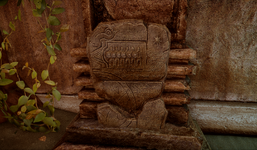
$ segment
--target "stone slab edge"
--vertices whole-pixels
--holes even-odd
[[[228,102],[214,101],[192,100],[190,104],[188,104],[191,114],[193,119],[197,120],[200,127],[204,133],[234,134],[253,135],[257,135],[257,104],[255,103]],[[80,112],[79,111],[79,105],[84,99],[79,99],[77,95],[62,95],[61,101],[56,101],[55,108],[56,108],[76,113]],[[37,94],[38,97],[43,103],[49,100],[45,98],[46,94]]]

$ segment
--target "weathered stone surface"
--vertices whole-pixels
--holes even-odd
[[[165,107],[165,105],[162,99],[158,99],[158,100],[151,101],[146,103],[143,108],[142,112],[138,115],[137,126],[137,127],[143,129],[160,129],[165,127],[165,124],[168,113]]]
[[[78,144],[76,145],[66,142],[64,143],[63,143],[54,150],[141,150],[138,148],[131,148],[117,147],[97,146],[88,145]]]
[[[91,89],[90,90],[86,89],[81,90],[78,94],[78,97],[81,99],[86,99],[92,101],[104,101],[104,98],[99,97],[95,91]]]
[[[190,77],[192,82],[192,90],[190,94],[193,99],[216,100],[249,102],[257,102],[257,75],[256,77],[257,59],[256,47],[257,39],[256,37],[257,29],[256,15],[257,11],[257,2],[248,0],[244,1],[234,0],[220,1],[204,0],[206,1],[198,0],[190,0],[188,9],[186,41],[188,45],[197,51],[197,61],[195,62],[199,68],[196,73],[198,75]]]
[[[189,111],[185,108],[181,106],[166,106],[166,108],[168,112],[167,118],[167,122],[170,123],[180,125],[186,125],[188,122],[189,115]]]
[[[120,21],[110,22],[104,23],[100,23],[96,28],[90,37],[88,44],[88,54],[93,75],[94,75],[101,80],[124,80],[128,81],[137,80],[157,81],[162,79],[166,76],[167,63],[170,46],[170,34],[167,28],[164,26],[156,24],[150,24],[146,27],[142,21],[138,20],[122,20]]]
[[[80,116],[80,118],[86,118],[97,119],[97,105],[101,103],[97,102],[91,102],[87,100],[83,100],[83,101],[79,106],[80,112],[79,110]]]
[[[96,120],[84,119],[79,119],[71,124],[67,129],[68,135],[65,141],[70,142],[76,144],[90,144],[97,145],[128,146],[137,147],[147,149],[167,149],[186,150],[184,149],[200,150],[203,142],[203,136],[198,130],[196,125],[190,119],[189,123],[189,127],[181,127],[175,126],[171,124],[166,124],[165,128],[158,131],[153,132],[148,130],[144,130],[135,128],[114,128],[106,127],[100,124]]]
[[[67,111],[74,112],[74,113],[78,113],[79,111],[79,107],[80,103],[84,100],[82,99],[81,99],[76,95],[62,95],[60,101],[55,101],[54,107],[60,109]],[[39,99],[44,103],[47,101],[49,101],[49,98],[46,98],[47,94],[36,94]],[[17,101],[19,97],[17,97],[16,99]]]
[[[69,49],[79,47],[86,42],[85,36],[86,38],[85,31],[83,25],[83,19],[82,14],[81,1],[74,1],[64,0],[62,5],[59,7],[64,7],[66,11],[62,14],[59,14],[58,17],[62,24],[60,26],[64,24],[69,24],[70,28],[68,32],[62,34],[62,38],[59,43],[62,47],[63,51],[56,51],[57,56],[57,60],[55,64],[51,65],[49,72],[52,80],[58,82],[58,90],[63,94],[74,94],[80,91],[81,87],[74,85],[73,80],[81,74],[72,71],[72,65],[77,61],[76,58],[71,58]],[[12,45],[12,49],[10,49],[8,53],[9,61],[11,62],[15,61],[19,62],[17,69],[21,77],[31,88],[34,83],[34,80],[31,80],[31,77],[27,77],[27,70],[21,70],[21,69],[27,61],[30,67],[35,69],[38,73],[38,79],[42,80],[41,79],[40,75],[43,70],[47,69],[47,64],[48,66],[50,56],[44,48],[44,45],[40,41],[45,38],[45,33],[38,33],[38,31],[42,30],[36,19],[32,14],[30,3],[25,2],[25,7],[21,7],[22,17],[22,21],[17,21],[16,26],[16,31],[10,36],[9,40]],[[1,22],[0,26],[1,32],[3,28],[10,33],[9,22],[14,20],[18,13],[17,4],[15,1],[9,1],[7,5],[6,5],[0,9],[0,18]],[[41,88],[38,89],[38,93],[45,93],[49,92],[50,86],[42,84]],[[43,24],[41,25],[45,26],[46,22],[45,17],[40,17],[42,18],[38,18]],[[57,32],[57,28],[54,28],[53,32]]]
[[[133,118],[134,116],[129,114],[129,113],[119,108],[118,106],[112,105],[108,103],[97,104],[97,112],[98,122],[108,127],[125,128],[135,128],[137,124],[137,120],[134,118]]]
[[[145,103],[150,100],[158,99],[161,95],[164,80],[167,74],[167,70],[170,46],[170,33],[165,26],[157,24],[146,24],[141,20],[121,20],[111,22],[101,23],[95,28],[88,40],[88,54],[90,65],[90,70],[95,90],[98,96],[103,98],[120,107],[129,113],[134,113],[142,108]],[[114,110],[110,111],[116,114]]]
[[[234,134],[253,135],[257,136],[257,104],[255,103],[228,102],[212,101],[191,101],[191,102],[188,106],[190,110],[190,113],[194,119],[198,122],[203,132],[207,133],[224,134]]]
[[[159,82],[131,81],[105,81],[101,83],[103,84],[97,84],[97,86],[95,86],[97,92],[99,96],[104,98],[117,105],[125,109],[126,111],[131,112],[138,109],[142,108],[145,102],[149,101],[149,100],[158,98],[161,94],[163,85],[163,82]]]
[[[186,90],[190,90],[190,86],[188,84],[185,80],[166,80],[165,83],[164,92],[184,92]]]
[[[190,97],[185,95],[186,94],[176,93],[163,93],[162,98],[164,101],[165,105],[181,105],[190,103]]]
[[[107,13],[111,15],[112,18],[116,20],[129,19],[141,19],[149,23],[149,22],[162,24],[167,26],[172,34],[171,33],[172,39],[172,41],[182,41],[182,43],[185,38],[186,26],[185,15],[186,17],[187,1],[185,0],[179,0],[181,1],[173,0],[161,0],[163,1],[155,0],[132,0],[128,1],[120,0],[103,0],[103,2],[107,10]]]

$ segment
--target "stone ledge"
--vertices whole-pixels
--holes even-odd
[[[79,118],[71,124],[67,129],[67,136],[64,142],[70,142],[74,144],[87,144],[94,145],[125,146],[129,146],[141,148],[154,149],[183,149],[181,150],[188,149],[194,149],[192,150],[201,149],[210,149],[202,133],[198,129],[196,125],[190,117],[188,127],[181,126],[181,127],[170,124],[166,124],[165,128],[158,131],[150,130],[141,130],[137,128],[116,128],[104,127],[103,125],[99,124],[97,120],[91,119],[81,119]]]

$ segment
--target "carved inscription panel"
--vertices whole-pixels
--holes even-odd
[[[134,20],[123,21],[107,22],[109,23],[102,23],[97,26],[89,40],[88,46],[89,52],[89,56],[90,64],[92,68],[92,72],[95,76],[101,80],[106,81],[114,80],[117,81],[123,80],[124,81],[132,81],[130,80],[145,81],[153,80],[157,81],[162,80],[166,75],[168,55],[170,44],[170,34],[168,30],[165,26],[154,24],[150,24],[146,26],[142,21]]]
[[[163,89],[163,85],[167,72],[170,44],[170,33],[165,26],[156,24],[144,24],[143,21],[137,20],[122,20],[120,21],[108,22],[99,24],[88,39],[88,55],[91,67],[91,73],[94,83],[94,87],[97,94],[111,103],[120,107],[127,112],[132,113],[143,108],[144,104],[151,100],[155,100],[160,98]]]

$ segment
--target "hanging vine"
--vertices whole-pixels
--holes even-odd
[[[0,108],[4,115],[4,117],[24,131],[40,132],[54,132],[58,131],[60,127],[60,123],[54,116],[54,106],[55,100],[61,100],[61,95],[57,88],[57,82],[50,80],[49,68],[54,64],[57,59],[56,55],[55,50],[62,51],[61,47],[58,43],[61,39],[62,33],[69,30],[69,25],[64,25],[60,27],[58,32],[53,32],[52,26],[59,26],[61,23],[56,15],[63,13],[65,9],[57,6],[62,5],[62,1],[58,0],[54,0],[50,5],[44,0],[18,0],[17,5],[19,8],[17,16],[14,19],[14,21],[10,22],[9,25],[11,32],[9,33],[5,30],[2,31],[5,36],[4,40],[1,44],[0,53],[1,64],[0,73],[0,86],[5,86],[11,84],[13,80],[5,78],[5,74],[13,75],[17,75],[18,80],[15,84],[25,93],[18,100],[18,104],[16,105],[8,106],[7,101],[7,94],[0,90]],[[51,90],[48,94],[49,101],[48,101],[43,104],[43,108],[47,107],[50,111],[50,114],[38,107],[38,101],[36,97],[36,93],[41,84],[38,78],[38,74],[34,68],[29,67],[28,61],[22,69],[23,70],[28,70],[28,76],[30,76],[34,82],[33,88],[26,87],[25,83],[20,78],[16,68],[15,67],[19,62],[15,62],[2,64],[2,51],[12,48],[11,44],[8,39],[15,31],[16,27],[16,23],[18,20],[21,21],[22,15],[20,7],[26,3],[30,3],[31,11],[32,15],[37,18],[38,24],[42,30],[38,32],[44,34],[45,34],[45,38],[41,40],[41,41],[49,55],[49,61],[46,69],[41,72],[41,77],[45,84],[52,86]],[[45,25],[44,27],[37,17],[45,17]],[[4,6],[9,0],[0,0],[0,6]]]

